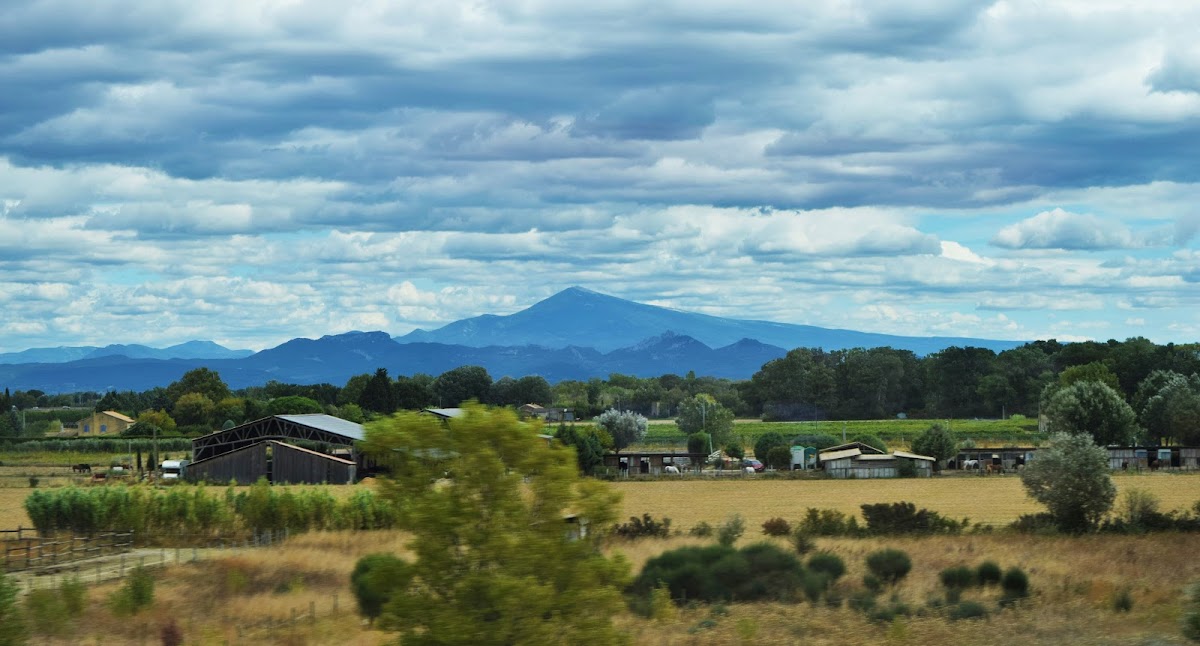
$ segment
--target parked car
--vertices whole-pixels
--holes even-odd
[[[765,466],[760,460],[750,458],[746,458],[742,460],[742,467],[751,467],[757,472],[761,472],[765,470]]]

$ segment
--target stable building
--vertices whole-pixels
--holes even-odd
[[[276,415],[204,435],[193,440],[193,461],[186,470],[187,479],[196,481],[252,483],[263,477],[273,483],[306,484],[350,484],[372,467],[354,445],[365,437],[360,424],[323,414],[300,414],[296,415]]]
[[[865,452],[857,446],[838,450],[821,452],[819,457],[822,467],[831,478],[846,479],[861,479],[896,478],[901,476],[903,467],[911,467],[913,473],[918,477],[930,477],[935,458],[896,450],[892,454]]]

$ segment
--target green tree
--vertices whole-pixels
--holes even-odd
[[[391,469],[392,476],[383,480],[383,495],[397,504],[397,528],[410,533],[409,583],[396,592],[383,610],[380,626],[398,632],[403,644],[539,644],[543,643],[616,644],[628,639],[611,622],[623,609],[622,589],[629,580],[629,565],[620,557],[606,557],[601,550],[603,537],[616,518],[619,496],[604,483],[581,478],[567,450],[539,439],[536,427],[520,422],[514,412],[468,404],[463,416],[442,423],[427,416],[403,412],[367,425],[366,451]],[[583,531],[572,535],[563,517],[573,513]]]
[[[358,403],[363,409],[386,415],[393,413],[397,408],[391,380],[388,375],[386,368],[378,368],[375,373],[365,386],[359,398]]]
[[[1043,413],[1048,419],[1051,431],[1058,432],[1087,434],[1100,445],[1131,445],[1136,442],[1140,430],[1133,410],[1116,390],[1104,383],[1093,381],[1080,381],[1062,388],[1052,395],[1043,407]]]
[[[323,413],[324,409],[319,403],[312,399],[307,397],[293,395],[272,399],[267,405],[267,411],[269,415],[279,415],[302,414]]]
[[[611,444],[611,440],[601,431],[595,427],[567,425],[562,423],[556,432],[556,436],[564,445],[573,447],[576,453],[577,463],[581,472],[587,475],[592,475],[595,469],[603,464],[603,458],[607,443]]]
[[[435,378],[427,374],[419,373],[410,377],[406,376],[397,377],[394,388],[398,408],[406,410],[421,410],[436,403],[431,388]]]
[[[777,447],[789,447],[788,442],[780,433],[772,431],[762,435],[754,442],[754,454],[756,458],[765,463],[767,462],[767,457],[771,449]]]
[[[230,389],[215,371],[201,367],[187,372],[177,381],[170,384],[166,390],[166,396],[169,401],[176,402],[184,395],[190,393],[197,393],[205,395],[212,402],[219,402],[232,395]]]
[[[911,448],[915,453],[935,458],[939,470],[945,465],[946,461],[956,456],[959,449],[959,445],[953,434],[940,424],[935,423],[919,435],[913,440]]]
[[[730,441],[733,433],[734,423],[734,413],[719,403],[710,395],[701,393],[680,402],[676,423],[680,431],[686,435],[701,432],[711,434],[713,446],[720,446]]]
[[[1177,373],[1165,371],[1155,371],[1142,382],[1138,389],[1136,399],[1143,402],[1139,410],[1139,419],[1150,435],[1165,444],[1172,441],[1188,445],[1200,442],[1200,375],[1185,377]]]
[[[597,427],[601,428],[611,437],[613,449],[617,452],[641,440],[646,434],[648,422],[644,416],[631,411],[618,411],[614,409],[610,409],[593,419]]]
[[[431,391],[439,407],[456,407],[469,400],[481,402],[487,401],[492,383],[492,379],[486,369],[480,366],[460,366],[438,376],[431,385]]]
[[[1029,496],[1046,507],[1061,530],[1072,533],[1083,533],[1096,526],[1113,505],[1116,495],[1116,489],[1109,472],[1109,458],[1106,449],[1095,445],[1090,436],[1085,434],[1054,433],[1047,448],[1039,449],[1035,458],[1021,471],[1020,478]]]
[[[209,425],[215,411],[215,406],[212,400],[204,394],[197,392],[189,392],[179,397],[174,406],[174,417],[177,423],[184,426]]]
[[[123,435],[138,436],[152,436],[156,431],[159,436],[176,432],[177,425],[174,419],[164,410],[157,411],[149,410],[139,414],[134,424],[127,428]]]

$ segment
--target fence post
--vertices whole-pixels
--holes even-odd
[[[96,581],[99,582],[101,581],[101,567],[102,567],[100,562],[97,562],[96,567]]]
[[[125,573],[125,565],[126,555],[121,553],[120,560],[120,564],[119,577],[124,579]]]
[[[315,601],[310,600],[309,605],[309,613],[310,623],[316,623]]]

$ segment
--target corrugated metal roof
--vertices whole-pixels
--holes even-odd
[[[822,461],[834,460],[862,455],[862,451],[858,448],[852,448],[843,450],[831,452],[824,452],[819,455],[819,459]]]
[[[293,415],[279,415],[275,417],[298,424],[357,440],[363,440],[365,436],[362,425],[350,421],[324,414],[297,414]]]
[[[421,412],[432,414],[444,418],[456,418],[461,416],[466,412],[461,408],[427,408]]]
[[[936,458],[897,450],[898,451],[894,451],[894,455],[906,458],[923,460],[928,461],[936,461]]]
[[[882,461],[893,460],[896,456],[888,454],[866,454],[858,456],[857,461]]]

